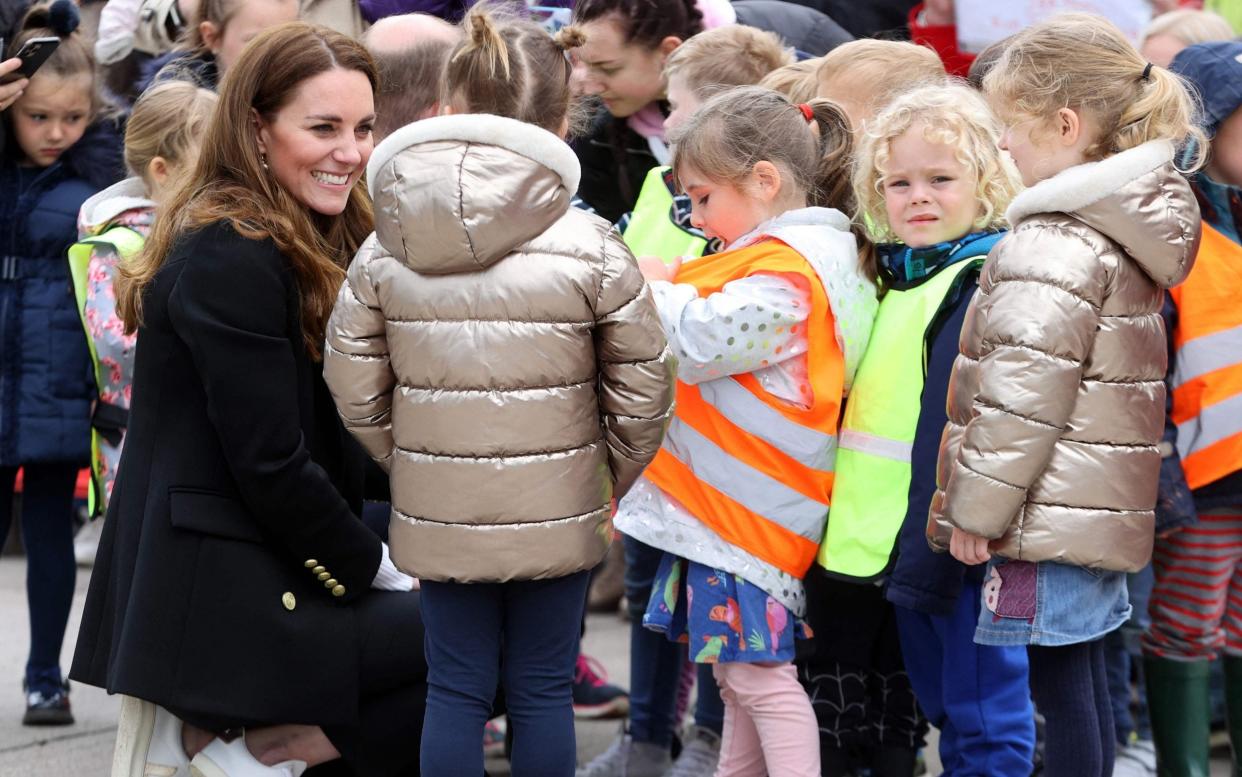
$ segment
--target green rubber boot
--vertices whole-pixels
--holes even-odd
[[[1209,777],[1209,747],[1210,713],[1209,688],[1210,662],[1206,660],[1180,661],[1146,656],[1144,661],[1148,699],[1159,777]]]
[[[1242,777],[1242,658],[1226,656],[1224,660],[1225,678],[1225,691],[1228,726],[1231,747],[1234,777]]]

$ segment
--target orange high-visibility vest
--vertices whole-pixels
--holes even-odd
[[[1179,313],[1174,338],[1176,353],[1173,377],[1173,421],[1178,425],[1178,449],[1189,486],[1194,490],[1242,469],[1242,305],[1238,304],[1242,289],[1242,247],[1204,222],[1196,262],[1187,280],[1170,291]]]
[[[770,240],[683,265],[675,281],[694,285],[702,298],[720,291],[726,283],[758,273],[789,273],[804,276],[811,291],[811,310],[807,321],[810,406],[804,410],[768,395],[752,373],[733,375],[692,385],[677,381],[676,412],[659,453],[643,474],[729,543],[800,579],[814,560],[823,533],[832,488],[837,428],[845,382],[845,362],[837,341],[828,295],[811,265],[796,251],[777,240]],[[763,333],[755,333],[757,345]]]

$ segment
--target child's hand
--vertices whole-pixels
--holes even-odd
[[[641,272],[646,280],[651,281],[658,280],[672,282],[682,262],[680,256],[669,262],[654,256],[644,256],[637,259]]]
[[[989,542],[987,538],[972,534],[958,528],[954,526],[950,542],[950,553],[957,560],[968,565],[975,565],[987,562],[990,558]]]

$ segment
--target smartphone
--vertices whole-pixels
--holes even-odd
[[[37,71],[55,51],[61,42],[58,37],[51,36],[47,37],[34,38],[26,42],[14,56],[22,60],[22,65],[15,71],[0,78],[0,83],[6,83],[33,76]]]

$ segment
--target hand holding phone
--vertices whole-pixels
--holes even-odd
[[[0,111],[6,110],[21,96],[28,82],[23,77],[18,80],[0,84]],[[0,80],[9,74],[17,71],[21,65],[21,60],[15,57],[8,60],[0,61]],[[0,39],[0,51],[4,47]]]
[[[55,51],[60,43],[60,39],[53,36],[29,39],[14,56],[22,62],[16,70],[0,76],[0,84],[7,84],[24,78],[27,79],[34,75],[37,71]]]

